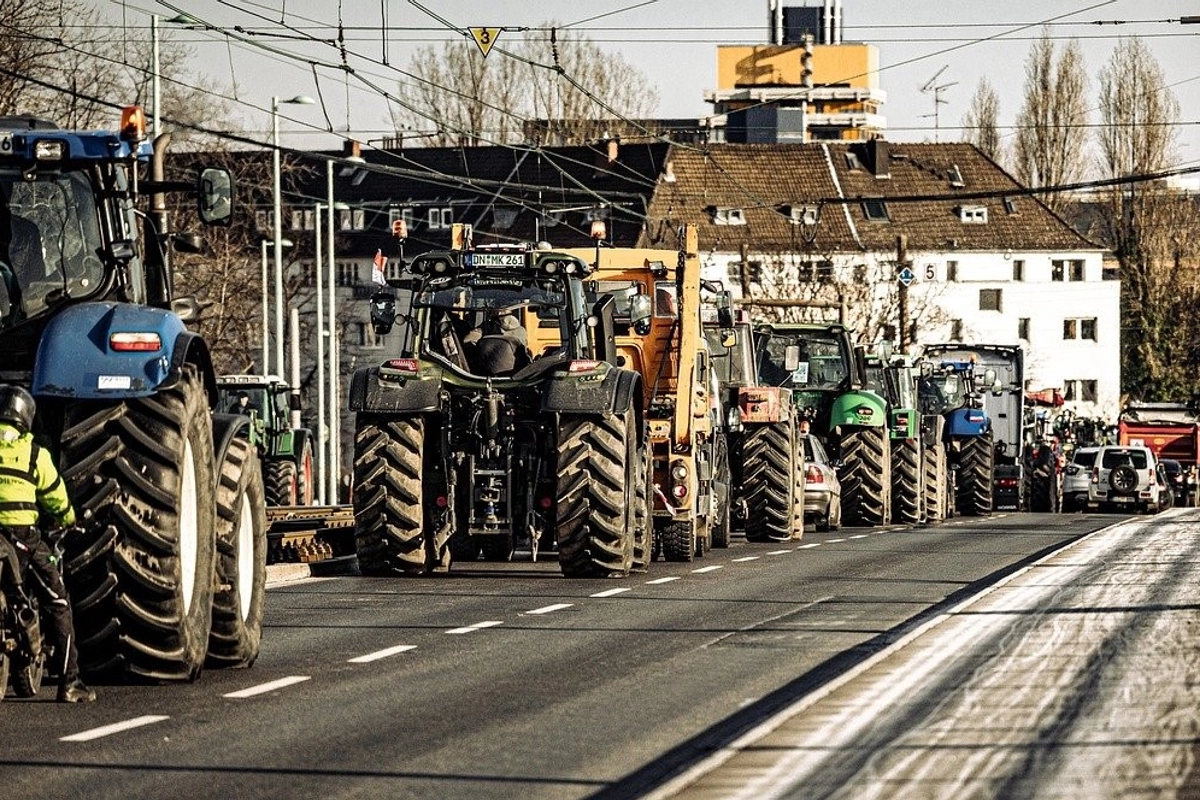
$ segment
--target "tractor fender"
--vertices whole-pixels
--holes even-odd
[[[212,414],[214,452],[216,459],[216,464],[222,464],[229,447],[233,440],[239,438],[250,441],[251,435],[250,426],[251,420],[245,414]]]
[[[841,426],[868,427],[884,427],[889,423],[886,402],[882,397],[872,392],[860,391],[852,391],[838,396],[832,404],[830,424],[830,429],[834,430]]]
[[[440,377],[415,378],[398,380],[389,378],[381,379],[378,366],[359,368],[353,373],[348,398],[348,410],[355,412],[425,412],[437,410],[440,406],[440,394],[442,383]]]
[[[197,363],[201,369],[212,405],[216,396],[215,378],[206,344],[199,336],[188,331],[179,317],[168,310],[147,306],[107,302],[80,304],[63,309],[48,324],[41,337],[34,366],[32,386],[34,395],[79,399],[123,399],[149,396],[179,379],[184,363]],[[134,338],[113,342],[119,334],[138,334]]]
[[[601,372],[591,372],[579,374],[558,373],[548,382],[543,393],[543,412],[592,413],[623,413],[632,408],[640,407],[641,399],[640,373],[611,367]]]
[[[945,436],[980,436],[990,431],[990,422],[986,414],[982,409],[966,408],[958,408],[950,412],[947,416],[947,422],[945,430]]]

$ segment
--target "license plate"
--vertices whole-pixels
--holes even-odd
[[[1110,502],[1119,503],[1126,503],[1133,502],[1135,498],[1127,496],[1110,496]]]
[[[475,267],[522,267],[525,263],[525,255],[518,253],[475,253],[471,255],[471,265]]]

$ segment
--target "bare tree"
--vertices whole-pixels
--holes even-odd
[[[1200,246],[1194,236],[1200,217],[1195,199],[1159,183],[1133,182],[1111,188],[1102,213],[1105,236],[1117,256],[1122,280],[1123,389],[1141,399],[1181,400],[1189,398],[1194,390],[1196,369],[1200,366],[1200,319],[1195,311],[1200,286],[1195,269],[1200,263]],[[1140,38],[1122,41],[1100,73],[1100,106],[1103,123],[1098,132],[1102,168],[1107,175],[1135,177],[1164,169],[1171,161],[1179,104],[1166,85],[1162,69]]]
[[[991,159],[998,163],[1002,161],[1003,154],[998,125],[999,109],[999,98],[987,78],[982,76],[977,86],[969,110],[963,120],[964,132],[964,141],[971,143]]]
[[[473,41],[456,39],[439,47],[425,46],[410,60],[409,71],[414,78],[401,86],[406,105],[397,115],[399,136],[404,128],[436,131],[430,138],[434,145],[514,143],[531,136],[526,123],[531,122],[541,143],[578,144],[606,135],[629,135],[639,128],[628,120],[648,116],[657,105],[657,94],[643,74],[617,54],[607,54],[582,34],[558,30],[550,22],[509,45],[501,39],[485,58]]]
[[[1023,183],[1032,187],[1061,185],[1082,179],[1087,169],[1087,82],[1082,52],[1077,40],[1068,43],[1056,60],[1055,47],[1047,32],[1033,45],[1026,67],[1026,80],[1023,106],[1018,119],[1018,131],[1013,154],[1015,175]],[[1043,198],[1051,210],[1060,211],[1068,199],[1053,192]]]

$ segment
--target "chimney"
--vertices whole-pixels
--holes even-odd
[[[879,179],[890,178],[890,154],[888,142],[882,138],[876,138],[867,141],[867,152],[871,170],[875,178]]]

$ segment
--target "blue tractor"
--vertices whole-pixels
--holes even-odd
[[[937,499],[926,498],[932,508],[944,511],[930,511],[933,519],[946,518],[956,513],[975,516],[991,514],[993,507],[993,484],[995,472],[995,457],[992,422],[984,407],[983,395],[996,379],[991,370],[979,371],[974,360],[952,360],[948,358],[940,361],[928,360],[921,366],[918,393],[922,416],[942,416],[941,439],[944,448],[946,465],[942,467],[933,464],[934,475],[945,475],[945,480],[934,480],[935,484],[950,485],[949,497],[952,501],[948,508]],[[936,358],[937,350],[926,349],[926,359]]]
[[[167,133],[148,143],[142,109],[128,107],[117,132],[74,132],[34,117],[0,117],[0,381],[27,386],[39,402],[34,436],[55,455],[76,508],[88,517],[85,534],[68,542],[63,569],[73,603],[81,666],[87,672],[154,680],[194,680],[205,666],[247,666],[258,656],[265,584],[266,529],[262,482],[256,453],[245,434],[246,417],[212,414],[218,394],[208,346],[184,324],[198,313],[196,301],[173,295],[170,249],[200,251],[205,243],[196,234],[172,234],[168,229],[167,192],[191,192],[202,224],[228,223],[233,209],[233,180],[227,170],[206,168],[192,182],[165,179]]]

